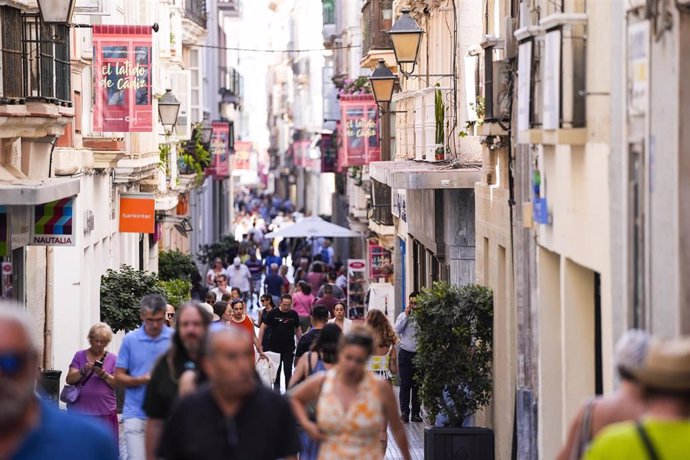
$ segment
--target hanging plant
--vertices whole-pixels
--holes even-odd
[[[445,139],[445,132],[444,128],[445,120],[445,105],[443,101],[443,95],[437,82],[435,93],[435,122],[436,126],[435,135],[435,141],[436,145],[435,154],[435,160],[439,161],[444,159],[445,147],[444,149]]]
[[[342,87],[338,90],[338,97],[345,95],[370,94],[372,93],[371,86],[368,77],[364,76],[361,76],[356,79],[348,79],[344,80]]]
[[[180,149],[181,153],[180,158],[181,165],[180,169],[181,173],[192,174],[196,174],[196,178],[195,182],[197,186],[203,184],[205,170],[210,165],[211,159],[211,155],[209,151],[203,144],[201,136],[201,126],[197,123],[192,132],[192,138],[184,144],[184,148]]]

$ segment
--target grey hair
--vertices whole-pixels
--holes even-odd
[[[37,344],[38,344],[37,335],[37,327],[30,327],[33,323],[28,316],[25,308],[19,304],[14,302],[4,300],[0,300],[0,321],[14,323],[24,331],[30,348],[34,351],[38,350]]]
[[[151,313],[166,312],[167,303],[166,299],[160,294],[148,294],[141,299],[140,304],[141,313],[149,312]]]
[[[271,263],[270,268],[273,271],[277,271],[279,269],[279,265],[276,263]]]
[[[615,362],[617,367],[622,373],[633,372],[640,368],[644,363],[650,343],[651,337],[647,332],[637,329],[632,329],[625,332],[618,341],[615,348]]]

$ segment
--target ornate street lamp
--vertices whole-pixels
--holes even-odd
[[[172,89],[166,89],[165,93],[158,101],[158,109],[160,121],[164,128],[169,128],[165,131],[169,134],[174,128],[177,122],[177,120],[181,103],[172,93]]]
[[[391,102],[395,84],[398,80],[397,76],[386,66],[384,59],[379,59],[377,67],[369,78],[371,85],[373,94],[380,111],[385,113],[385,110]]]
[[[209,120],[204,120],[200,128],[201,130],[201,139],[203,144],[207,145],[210,143],[212,136],[212,125],[207,121]]]
[[[421,42],[422,35],[424,32],[415,19],[410,16],[410,9],[405,8],[401,10],[401,16],[397,19],[388,33],[391,39],[396,60],[401,71],[405,76],[409,76],[413,72],[417,60]],[[406,64],[412,64],[411,71],[407,72],[402,67]]]
[[[49,25],[57,25],[70,26],[77,0],[38,0],[38,5],[43,22]]]

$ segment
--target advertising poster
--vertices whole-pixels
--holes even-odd
[[[236,141],[235,144],[235,153],[232,157],[232,171],[243,170],[251,170],[251,156],[253,148],[253,144],[251,142],[243,141]]]
[[[152,35],[151,26],[93,25],[93,62],[94,88],[93,132],[153,132],[152,80]]]
[[[228,177],[230,172],[230,123],[221,121],[214,121],[212,124],[212,132],[210,144],[212,167],[212,174],[216,177]]]
[[[376,282],[383,280],[386,282],[393,282],[393,267],[392,252],[375,243],[371,242],[369,244],[369,276],[371,280]]]
[[[122,194],[120,198],[119,225],[119,231],[123,233],[144,233],[153,234],[155,231],[155,197],[151,194]]]
[[[34,206],[32,220],[30,245],[57,246],[74,246],[76,241],[75,234],[75,219],[74,221],[76,202],[76,197],[70,197],[59,200]]]
[[[345,95],[340,98],[342,124],[340,132],[343,138],[342,144],[338,153],[338,165],[339,169],[346,167],[367,165],[372,161],[380,161],[380,148],[378,136],[378,108],[372,95]]]

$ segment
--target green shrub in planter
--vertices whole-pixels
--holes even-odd
[[[239,244],[232,235],[225,235],[220,240],[209,245],[204,245],[200,246],[197,256],[198,260],[203,264],[209,264],[217,257],[221,258],[224,262],[230,261],[237,255]]]
[[[163,289],[157,285],[158,278],[155,273],[137,270],[127,265],[122,265],[119,270],[109,269],[101,279],[100,296],[101,321],[105,322],[110,325],[115,333],[121,330],[128,331],[138,328],[141,324],[140,313],[140,301],[143,296],[154,293],[164,294]]]
[[[184,279],[173,279],[175,280],[163,281],[158,281],[158,286],[163,289],[165,298],[167,299],[168,303],[176,307],[178,307],[191,299],[191,282]]]
[[[191,255],[175,250],[169,251],[161,251],[159,254],[159,265],[158,276],[160,280],[167,281],[179,279],[182,280],[191,280],[192,274],[196,272],[197,268]]]
[[[445,426],[461,427],[465,419],[487,405],[490,401],[492,389],[492,353],[493,299],[491,290],[478,285],[452,286],[444,282],[436,282],[431,289],[426,290],[417,298],[418,306],[414,313],[417,321],[417,351],[415,359],[420,387],[420,399],[432,420],[440,414],[446,419]]]

